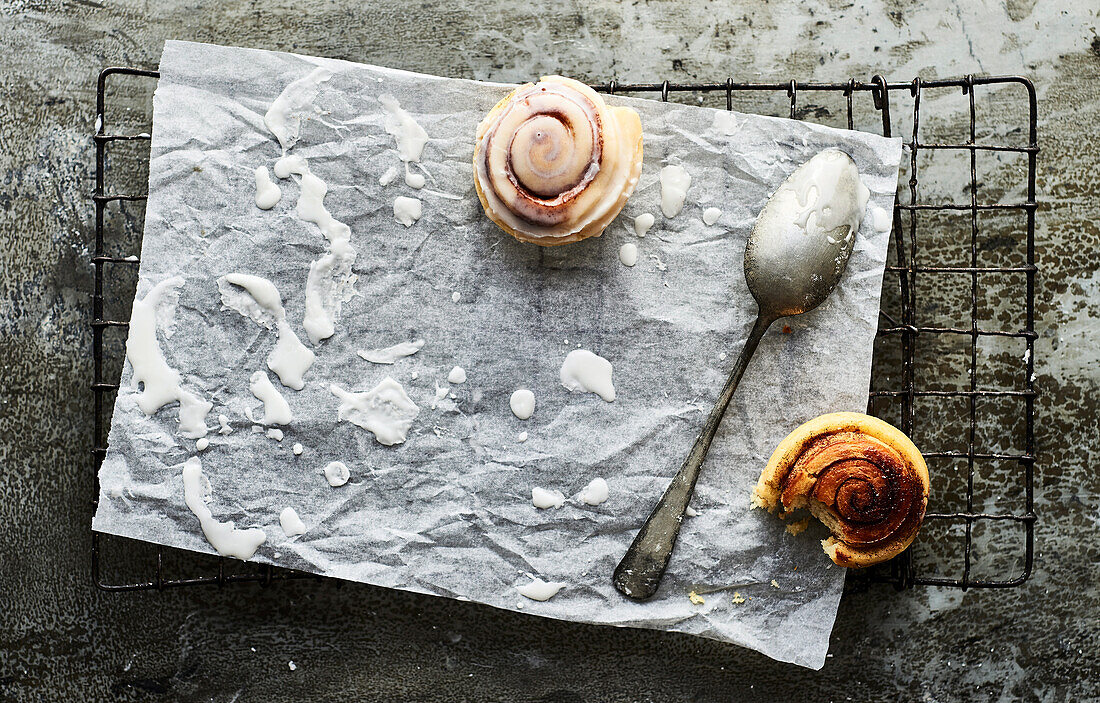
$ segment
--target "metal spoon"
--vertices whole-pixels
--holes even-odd
[[[833,291],[845,269],[856,237],[848,225],[841,225],[827,232],[808,232],[795,224],[790,213],[791,188],[783,196],[788,202],[779,202],[785,186],[793,183],[819,157],[843,152],[827,151],[819,154],[795,170],[764,206],[751,232],[746,246],[744,268],[749,289],[758,305],[758,316],[737,361],[687,458],[613,573],[613,583],[617,590],[632,599],[643,600],[654,595],[666,569],[705,458],[724,414],[751,358],[768,327],[778,318],[805,313],[819,306]],[[851,169],[852,177],[839,177],[832,207],[841,206],[843,198],[852,198],[858,203],[860,183],[853,163]]]

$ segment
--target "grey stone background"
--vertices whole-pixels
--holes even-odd
[[[813,6],[787,0],[565,3],[553,6],[503,0],[465,7],[455,2],[191,2],[7,2],[0,5],[0,651],[0,700],[251,701],[354,700],[417,701],[913,700],[1024,701],[1100,700],[1100,475],[1097,471],[1100,302],[1100,213],[1097,209],[1100,117],[1100,39],[1095,5],[1054,1],[830,0]],[[852,586],[841,604],[829,660],[822,672],[799,670],[734,647],[682,636],[574,625],[352,584],[317,582],[111,594],[92,586],[89,562],[92,483],[90,299],[95,78],[104,65],[155,66],[166,37],[309,53],[459,77],[519,81],[551,71],[590,80],[846,79],[881,72],[892,80],[978,74],[1024,73],[1038,86],[1040,142],[1036,378],[1041,393],[1037,408],[1036,571],[1024,586],[1003,592]],[[1021,499],[1018,469],[1004,466],[979,476],[978,507],[1016,511]],[[982,283],[982,314],[992,326],[1019,326],[1019,281]],[[113,93],[114,131],[148,129],[150,84],[137,82]],[[998,576],[1019,568],[1019,542],[976,533],[975,570]],[[980,348],[984,385],[1019,387],[1019,348],[997,342]],[[931,341],[917,355],[928,384],[959,385],[958,345]],[[942,138],[965,138],[964,97],[928,97],[925,124]],[[923,169],[921,196],[969,200],[966,178],[949,159]],[[928,532],[914,549],[921,568],[955,576],[957,534]],[[984,408],[981,440],[1007,451],[1019,440],[1018,407]],[[927,447],[959,436],[957,408],[920,407],[918,442]],[[925,283],[918,312],[931,324],[952,322],[961,288]],[[992,218],[982,223],[982,256],[1018,257],[1018,223]],[[1019,95],[991,99],[986,137],[1020,140]],[[983,199],[1021,196],[1019,170],[999,159],[979,179]],[[140,148],[107,164],[119,191],[142,189]],[[964,254],[947,220],[931,222],[928,260]],[[119,579],[148,572],[148,551],[125,542],[112,555]],[[141,209],[121,207],[107,213],[124,249],[140,237]],[[943,488],[937,509],[957,509],[958,467],[935,467]],[[841,103],[806,102],[799,114],[830,124],[842,121]],[[188,556],[166,566],[175,573],[202,573],[202,565]],[[739,107],[783,114],[783,104],[763,97]],[[891,383],[890,372],[876,369],[877,382]],[[127,299],[110,300],[124,316]]]

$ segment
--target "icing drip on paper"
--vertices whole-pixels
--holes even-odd
[[[379,178],[379,184],[384,187],[392,183],[399,173],[398,168],[390,166]]]
[[[594,506],[601,504],[608,499],[609,491],[608,485],[605,479],[601,478],[595,478],[582,491],[579,497],[586,504]]]
[[[269,280],[256,276],[238,273],[232,273],[217,279],[223,306],[235,311],[268,329],[274,327],[277,337],[276,345],[267,358],[267,367],[276,373],[283,385],[296,390],[304,388],[304,375],[314,362],[315,354],[303,345],[288,323],[278,290]]]
[[[350,472],[348,468],[344,463],[337,461],[332,461],[323,468],[322,472],[330,486],[337,487],[345,485],[350,478]]]
[[[455,365],[448,375],[447,379],[450,384],[462,384],[466,382],[467,378],[465,370],[461,367]]]
[[[532,391],[525,389],[518,389],[511,395],[509,403],[511,410],[516,417],[522,420],[527,420],[532,416],[535,408],[535,397]]]
[[[287,155],[287,151],[297,142],[302,113],[309,111],[322,83],[332,77],[331,71],[318,67],[308,75],[289,84],[273,103],[265,116],[265,125],[279,141],[284,155],[274,166],[275,176],[284,179],[296,174],[300,179],[300,190],[295,212],[300,219],[316,225],[328,241],[329,251],[310,265],[306,286],[306,309],[302,324],[313,344],[333,335],[342,303],[355,294],[352,267],[357,254],[350,244],[350,227],[334,218],[323,203],[328,184],[311,172],[305,158],[297,155]]]
[[[560,380],[563,386],[572,392],[588,392],[595,393],[608,402],[614,401],[616,396],[612,378],[613,367],[609,361],[587,350],[581,349],[575,349],[568,354],[560,370]]]
[[[403,387],[390,377],[386,377],[374,388],[367,392],[354,393],[346,391],[335,384],[330,385],[330,391],[341,400],[338,410],[338,419],[348,421],[372,432],[379,443],[388,446],[403,443],[412,424],[419,413],[419,409],[406,393]]]
[[[536,577],[531,583],[516,587],[517,592],[521,595],[529,599],[542,602],[548,600],[554,596],[568,584],[561,582],[546,582]]]
[[[268,170],[265,166],[260,166],[255,169],[256,191],[255,202],[258,208],[268,210],[274,207],[281,199],[282,192],[279,188],[271,179]]]
[[[308,171],[308,163],[304,157],[295,154],[285,155],[276,161],[273,168],[274,174],[281,179],[288,179],[294,174]]]
[[[655,218],[652,214],[644,213],[637,216],[634,220],[633,226],[635,234],[640,238],[644,238],[655,222]]]
[[[385,131],[395,139],[397,151],[401,159],[404,163],[406,184],[414,188],[421,188],[424,184],[423,175],[410,173],[409,164],[419,162],[428,139],[427,133],[406,111],[401,108],[399,102],[391,95],[380,95],[379,100],[385,113],[384,125]]]
[[[540,487],[534,487],[532,490],[532,503],[534,507],[539,509],[560,508],[565,503],[565,498],[561,491],[544,489]]]
[[[412,342],[403,342],[386,348],[370,350],[359,350],[357,353],[360,357],[372,363],[379,364],[393,364],[398,359],[416,354],[424,345],[424,339],[419,339]]]
[[[136,397],[137,406],[148,416],[152,416],[163,406],[174,401],[179,403],[179,431],[188,439],[197,439],[207,435],[205,416],[214,406],[181,387],[181,374],[168,365],[157,338],[158,317],[162,318],[165,329],[170,328],[180,289],[184,282],[182,277],[176,276],[165,280],[156,285],[140,300],[134,300],[126,351],[126,356],[133,370],[130,386],[135,389],[141,388]]]
[[[433,399],[432,408],[434,411],[441,402],[445,400],[449,391],[449,387],[441,387],[437,386],[435,389],[435,394]]]
[[[729,136],[735,135],[740,130],[740,124],[738,118],[732,112],[724,111],[716,111],[713,120],[713,128],[720,133]]]
[[[884,209],[875,205],[871,205],[872,223],[875,230],[880,233],[885,233],[890,231],[892,224],[891,214]]]
[[[279,424],[284,426],[292,421],[292,414],[288,403],[273,385],[264,371],[255,371],[250,378],[250,390],[255,397],[264,403],[264,412],[263,423],[269,425]]]
[[[683,207],[691,180],[690,175],[681,167],[677,165],[664,166],[660,172],[661,196],[661,208],[665,217],[672,218],[679,214]]]
[[[393,212],[395,220],[407,228],[411,226],[421,218],[422,214],[422,204],[419,199],[402,196],[398,196],[394,201]]]
[[[638,250],[636,245],[630,242],[626,242],[620,247],[619,254],[620,262],[627,267],[631,267],[635,266],[638,260]]]
[[[423,174],[410,171],[408,164],[405,164],[405,181],[407,185],[415,189],[419,189],[423,188],[426,182],[425,176]]]
[[[210,500],[211,487],[202,470],[200,460],[196,457],[191,457],[183,464],[183,479],[185,504],[199,520],[201,528],[207,540],[219,554],[245,560],[252,558],[259,546],[267,539],[264,531],[258,528],[236,529],[233,521],[221,522],[214,519],[211,511],[206,503]]]
[[[304,534],[307,530],[306,526],[292,507],[285,507],[280,514],[280,524],[284,533],[288,538]]]
[[[316,344],[334,334],[336,318],[343,303],[354,295],[354,283],[357,277],[351,272],[357,253],[350,243],[351,230],[346,224],[335,219],[323,204],[327,192],[327,184],[311,172],[305,159],[295,156],[282,158],[276,163],[275,174],[281,177],[295,175],[300,176],[300,192],[296,210],[299,219],[315,224],[325,237],[329,245],[329,252],[310,264],[306,287],[305,314],[302,323],[312,343]]]
[[[270,106],[263,120],[269,130],[278,140],[282,149],[287,151],[297,142],[303,113],[312,111],[314,99],[318,96],[320,84],[329,80],[332,76],[332,71],[319,66],[305,76],[294,81],[285,88]]]

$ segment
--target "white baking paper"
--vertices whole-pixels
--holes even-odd
[[[171,337],[160,336],[165,355],[188,389],[215,403],[207,424],[227,414],[233,433],[212,433],[200,460],[212,487],[214,517],[267,531],[255,561],[573,621],[673,630],[733,642],[802,666],[822,667],[845,575],[823,555],[814,529],[793,538],[773,515],[749,510],[750,490],[773,448],[794,426],[821,413],[865,408],[888,234],[873,230],[869,208],[842,284],[820,310],[774,324],[755,355],[715,442],[659,595],[646,603],[631,602],[612,589],[610,573],[686,454],[737,355],[757,310],[742,276],[744,242],[766,199],[789,173],[823,148],[840,147],[853,157],[877,207],[892,210],[901,141],[787,120],[637,99],[610,98],[641,113],[645,163],[637,190],[604,236],[553,249],[518,243],[485,218],[474,192],[471,162],[475,126],[508,87],[272,52],[168,41],[154,102],[149,193],[138,295],[170,275],[184,276]],[[221,306],[216,279],[236,271],[264,276],[279,286],[291,324],[302,339],[303,289],[309,264],[327,250],[320,232],[294,215],[298,184],[279,180],[283,200],[268,212],[255,206],[254,168],[272,165],[281,152],[262,117],[282,88],[319,66],[331,69],[294,148],[329,186],[326,207],[352,230],[358,294],[345,303],[333,337],[313,347],[317,358],[300,393],[280,387],[295,414],[281,443],[253,429],[244,409],[260,407],[247,388],[275,341],[273,333]],[[196,445],[177,434],[175,404],[148,418],[136,407],[127,363],[115,407],[94,530],[197,551],[212,552],[184,501],[181,470]],[[421,410],[405,443],[387,448],[354,424],[339,421],[331,381],[353,391],[368,391],[388,375],[400,382]],[[430,135],[422,160],[429,182],[419,195],[399,178],[384,188],[378,176],[402,163],[382,121],[379,95],[392,94]],[[580,346],[613,363],[616,401],[566,391],[558,380],[566,353]],[[685,208],[675,219],[661,217],[658,172],[666,164],[681,164],[692,176]],[[420,352],[389,365],[373,365],[355,353],[418,339],[426,340]],[[546,603],[527,600],[514,589],[535,577],[568,585]],[[393,219],[396,196],[421,197],[424,217],[408,229]],[[530,388],[538,399],[535,415],[522,422],[508,408],[515,389]],[[538,511],[530,501],[533,486],[565,493],[565,507]],[[279,527],[279,512],[289,505],[302,517],[308,531],[288,540]],[[577,496],[597,476],[606,479],[611,494],[600,506],[585,505]],[[351,481],[333,489],[320,472],[333,459],[348,464]],[[658,220],[645,238],[635,237],[632,219],[648,211]],[[629,240],[641,250],[636,267],[621,265],[617,252]],[[448,384],[446,376],[456,364],[468,372],[465,384]],[[702,212],[713,205],[723,212],[714,226],[703,224]]]

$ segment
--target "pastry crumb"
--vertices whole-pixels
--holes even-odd
[[[793,536],[796,536],[805,530],[809,525],[809,518],[804,518],[804,519],[794,522],[786,526],[786,532]]]
[[[740,593],[735,591],[733,595],[732,602],[738,605],[745,603],[746,599],[740,595]]]
[[[772,579],[770,583],[771,586],[779,590],[780,586],[776,580]]]
[[[694,591],[689,591],[688,597],[691,603],[695,605],[705,605],[705,599]]]

